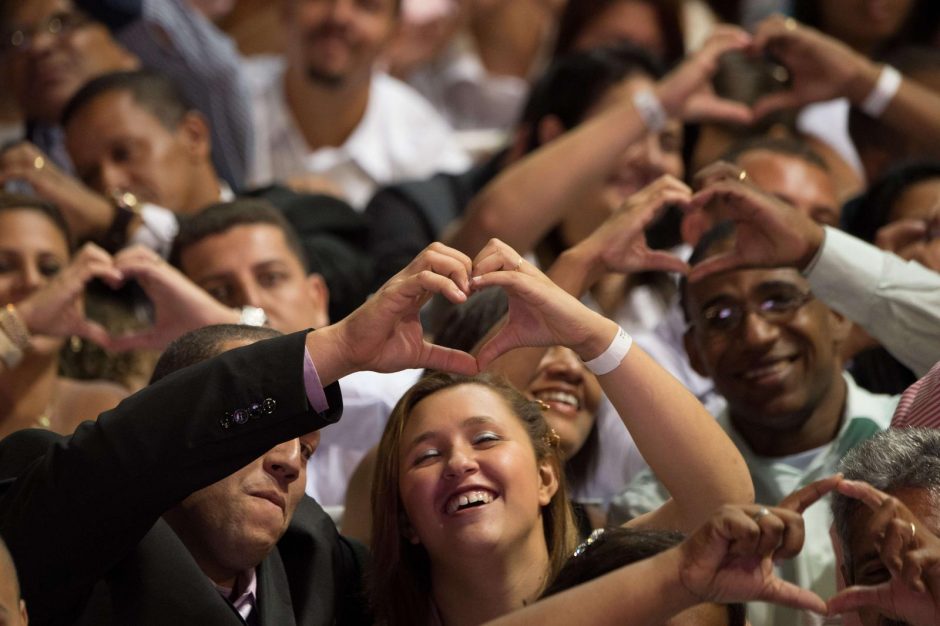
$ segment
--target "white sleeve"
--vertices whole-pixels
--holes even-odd
[[[173,242],[178,232],[179,228],[176,216],[167,208],[147,203],[142,205],[140,212],[142,223],[128,239],[128,245],[141,244],[156,251],[165,259],[169,257]]]
[[[831,227],[825,227],[826,236],[817,259],[807,275],[813,292],[831,307],[859,324],[905,365],[922,377],[940,358],[940,274],[912,261],[908,261]]]

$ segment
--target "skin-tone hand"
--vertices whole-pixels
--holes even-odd
[[[725,25],[716,27],[713,33],[699,50],[661,80],[656,87],[656,93],[668,113],[688,121],[713,120],[747,125],[753,121],[753,114],[746,105],[717,97],[711,87],[711,79],[718,67],[718,59],[728,51],[747,49],[751,43],[750,35],[738,28]]]
[[[762,507],[758,505],[724,506],[705,524],[680,545],[680,578],[685,588],[700,601],[727,602],[762,600],[823,614],[827,611],[826,603],[814,593],[778,578],[774,571],[774,561],[793,557],[801,550],[804,539],[802,512],[840,484],[842,476],[833,476],[804,487],[784,499],[778,507]]]
[[[914,260],[935,271],[940,271],[940,236],[940,220],[935,219],[931,222],[917,219],[904,219],[887,224],[877,231],[875,238],[875,243],[879,248],[888,250],[907,260]]]
[[[711,274],[741,267],[773,267],[790,265],[802,269],[808,265],[818,250],[824,238],[824,229],[808,217],[780,200],[738,180],[723,179],[709,185],[694,195],[688,207],[687,219],[694,219],[696,211],[707,211],[712,222],[729,219],[736,223],[736,235],[733,249],[711,257],[692,267],[688,279],[695,281]]]
[[[502,354],[516,347],[561,345],[571,348],[585,361],[596,357],[605,350],[617,331],[617,324],[584,306],[581,302],[563,290],[506,244],[496,239],[489,242],[473,261],[473,289],[481,289],[491,286],[499,286],[507,291],[509,310],[502,326],[478,351],[477,359],[481,369],[485,369],[489,363]]]
[[[38,196],[55,204],[62,212],[74,236],[79,239],[93,238],[104,234],[114,219],[115,209],[108,200],[56,166],[51,159],[30,142],[22,142],[12,146],[0,153],[0,185],[5,185],[8,181],[17,180],[28,182]]]
[[[115,265],[126,280],[136,280],[153,303],[155,318],[153,327],[112,339],[111,348],[115,350],[146,348],[162,349],[172,341],[186,332],[208,325],[226,323],[239,323],[240,313],[221,304],[149,248],[137,245],[124,249],[115,256]]]
[[[470,290],[471,260],[461,252],[438,243],[433,243],[400,272],[393,277],[361,306],[340,322],[309,334],[307,344],[321,381],[327,384],[355,371],[393,372],[408,368],[430,368],[472,375],[478,371],[476,359],[464,352],[440,347],[425,340],[419,316],[420,309],[433,295],[439,294],[456,304],[464,303]]]
[[[775,15],[762,22],[755,32],[753,46],[755,53],[768,52],[790,72],[791,89],[765,96],[754,104],[754,115],[758,119],[772,112],[786,108],[795,108],[811,103],[846,96],[856,104],[863,100],[874,85],[879,71],[876,65],[841,42],[814,29],[800,24],[791,18]]]
[[[648,247],[644,231],[653,222],[671,205],[685,206],[692,199],[691,189],[681,181],[670,175],[664,175],[628,198],[620,208],[590,235],[575,246],[579,254],[593,260],[591,273],[598,276],[604,272],[615,272],[630,273],[659,270],[684,273],[688,271],[688,265],[680,259],[665,251],[654,251]]]
[[[880,491],[864,482],[845,480],[838,487],[839,493],[859,500],[873,512],[872,531],[877,538],[875,544],[881,559],[892,576],[889,581],[873,586],[852,586],[840,592],[829,601],[829,611],[834,614],[843,613],[866,607],[872,607],[895,619],[917,626],[926,626],[940,623],[940,540],[899,500]]]
[[[113,260],[107,252],[93,244],[86,244],[73,258],[70,264],[43,287],[16,305],[17,312],[33,334],[63,337],[75,335],[109,348],[110,338],[107,331],[100,325],[87,319],[84,314],[83,297],[87,282],[97,278],[116,288],[123,281],[123,275],[114,265]]]

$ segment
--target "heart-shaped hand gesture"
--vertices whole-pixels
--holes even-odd
[[[97,278],[116,288],[123,282],[123,275],[115,266],[110,255],[98,246],[88,243],[76,254],[69,265],[52,279],[49,283],[17,304],[17,311],[33,334],[58,337],[79,336],[108,348],[111,339],[107,331],[100,325],[87,319],[84,314],[83,297],[86,285],[93,279]]]
[[[864,482],[845,480],[837,487],[841,494],[861,501],[873,514],[869,527],[880,559],[890,574],[890,580],[876,585],[852,586],[841,591],[829,601],[829,610],[834,613],[842,613],[869,606],[895,619],[917,626],[930,626],[940,623],[940,539],[899,500],[880,491]]]
[[[827,605],[817,594],[776,577],[774,569],[774,560],[794,557],[801,550],[804,539],[803,511],[837,486],[842,478],[838,475],[820,480],[798,490],[783,500],[777,508],[758,505],[730,505],[722,507],[710,520],[691,535],[680,547],[680,579],[687,590],[702,601],[729,602],[761,600],[826,615]]]
[[[473,263],[473,289],[481,289],[498,285],[508,293],[509,310],[502,327],[480,349],[476,359],[481,370],[502,354],[513,348],[560,345],[569,347],[586,361],[597,356],[607,347],[617,331],[617,324],[586,307],[578,300],[563,290],[540,271],[503,242],[494,239],[479,253]]]

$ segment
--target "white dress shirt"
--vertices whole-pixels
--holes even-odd
[[[253,108],[256,150],[249,178],[253,186],[262,186],[307,173],[323,175],[341,188],[347,201],[360,212],[380,186],[411,179],[424,178],[440,171],[459,173],[469,169],[472,161],[456,142],[452,129],[417,92],[400,81],[382,73],[374,74],[371,81],[369,99],[363,118],[342,146],[310,150],[285,100],[284,74],[287,65],[281,57],[262,56],[246,61],[246,68],[252,88]]]

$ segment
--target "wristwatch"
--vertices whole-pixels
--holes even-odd
[[[257,326],[266,326],[268,320],[265,311],[261,308],[247,305],[239,308],[241,316],[239,322],[241,325]]]

